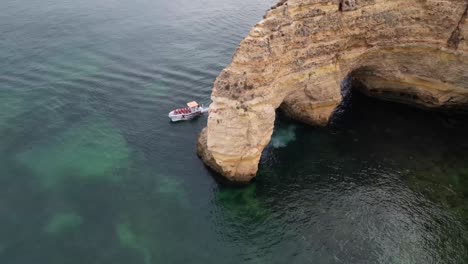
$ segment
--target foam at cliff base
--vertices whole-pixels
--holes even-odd
[[[275,148],[280,148],[285,147],[291,142],[295,141],[296,139],[296,126],[294,125],[290,125],[286,127],[281,127],[275,130],[271,139],[270,145],[274,147]]]

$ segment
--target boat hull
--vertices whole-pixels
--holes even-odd
[[[173,122],[185,121],[190,120],[202,115],[202,114],[201,110],[200,112],[195,112],[187,114],[172,114],[171,115],[172,111],[169,115],[170,120]]]
[[[204,114],[204,113],[208,112],[209,108],[206,108],[202,106],[199,107],[190,109],[191,108],[186,108],[178,109],[171,111],[168,115],[168,116],[172,122],[186,121],[189,120],[193,119]]]

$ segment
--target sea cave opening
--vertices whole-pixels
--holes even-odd
[[[333,114],[328,125],[324,127],[314,127],[297,122],[288,118],[279,109],[275,125],[275,129],[270,143],[262,156],[259,173],[256,181],[262,184],[277,184],[294,186],[321,183],[341,185],[350,181],[357,186],[368,183],[388,185],[399,184],[452,211],[459,216],[468,228],[468,165],[466,161],[468,150],[468,115],[446,111],[435,111],[387,100],[364,93],[360,82],[351,74],[342,81],[342,90],[343,101]]]

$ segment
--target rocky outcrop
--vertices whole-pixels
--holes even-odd
[[[237,49],[230,65],[220,73],[214,85],[208,123],[199,138],[198,152],[205,163],[233,182],[248,182],[255,176],[262,151],[269,142],[274,128],[275,110],[280,107],[290,117],[312,125],[326,125],[334,110],[341,102],[341,82],[347,77],[360,82],[365,93],[385,99],[399,101],[429,108],[464,109],[468,108],[468,25],[467,12],[468,2],[463,0],[298,0],[281,1],[268,11],[264,18],[250,32]]]

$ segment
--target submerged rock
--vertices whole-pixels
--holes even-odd
[[[96,116],[92,116],[76,124],[60,133],[51,142],[40,142],[29,147],[17,155],[16,160],[26,168],[39,179],[42,186],[48,188],[53,188],[57,187],[71,179],[77,179],[84,182],[89,181],[103,180],[111,182],[117,182],[121,180],[121,176],[117,171],[125,169],[129,166],[130,161],[129,156],[129,149],[125,139],[118,129],[113,126],[111,122],[102,117]]]
[[[347,76],[359,83],[362,91],[369,95],[428,108],[436,108],[465,111],[468,107],[468,32],[467,12],[468,4],[465,0],[438,1],[376,0],[345,1],[341,0],[283,0],[268,12],[241,43],[228,67],[222,71],[215,81],[207,127],[199,136],[198,153],[207,165],[234,182],[249,182],[256,174],[261,153],[270,141],[274,127],[275,111],[280,107],[289,117],[313,125],[326,125],[330,117],[342,100],[340,85]]]
[[[60,213],[53,216],[45,228],[46,233],[53,235],[59,235],[66,232],[75,231],[79,229],[83,222],[83,220],[81,216],[73,212],[70,212],[66,213]]]

